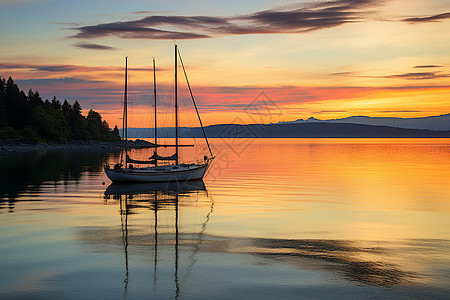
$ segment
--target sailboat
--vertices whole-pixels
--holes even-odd
[[[153,154],[146,160],[136,160],[129,157],[128,152],[128,145],[127,122],[128,118],[127,83],[127,57],[125,64],[125,86],[124,95],[122,149],[120,158],[120,162],[116,163],[113,168],[108,164],[105,165],[105,172],[108,178],[113,182],[182,182],[190,180],[202,180],[214,161],[214,157],[205,132],[195,101],[178,47],[175,44],[175,78],[174,101],[175,125],[175,145],[158,145],[157,118],[156,76],[155,65],[155,61],[153,58],[154,94],[154,105],[155,109],[154,122],[154,135]],[[209,152],[209,156],[205,155],[203,161],[199,161],[192,163],[180,163],[179,147],[189,147],[194,145],[183,145],[179,143],[178,104],[178,88],[177,84],[178,78],[178,57],[179,57],[193,103]],[[168,156],[163,156],[159,155],[157,149],[160,147],[175,147],[175,154]]]

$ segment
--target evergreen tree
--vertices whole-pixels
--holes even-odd
[[[62,111],[64,115],[70,124],[70,121],[72,114],[73,116],[73,111],[72,106],[67,102],[69,101],[65,100],[62,106]]]
[[[62,106],[60,102],[56,97],[55,95],[52,99],[51,104],[52,108],[56,110],[61,110]]]
[[[109,131],[110,129],[109,124],[104,120],[103,119],[102,126],[102,127]]]
[[[112,135],[112,141],[120,141],[121,139],[118,127],[116,126],[118,125],[116,125],[113,130]]]
[[[6,83],[4,78],[3,80],[0,76],[0,127],[6,126],[7,124],[6,104],[5,102],[6,100],[6,93],[5,95]]]
[[[30,87],[27,98],[26,121],[26,125],[30,125],[31,123],[30,119],[31,113],[34,107],[39,106],[43,107],[44,103],[41,98],[38,91],[35,92],[34,93]],[[33,134],[28,134],[29,136],[33,136]],[[28,132],[31,132],[29,129]]]
[[[26,113],[27,111],[27,98],[23,91],[20,91],[18,87],[14,82],[10,76],[6,83],[5,98],[5,106],[7,114],[8,120],[8,124],[15,129],[21,129],[25,126],[27,117]]]
[[[71,128],[72,129],[73,137],[76,140],[91,140],[92,136],[89,132],[87,128],[88,128],[88,123],[86,119],[81,113],[82,109],[80,104],[76,100],[72,107],[72,114],[73,112]]]
[[[30,89],[28,93],[28,101],[32,108],[39,105],[40,106],[42,106],[44,103],[41,97],[40,96],[38,91],[37,91],[33,93],[32,89]]]
[[[102,119],[99,113],[91,109],[88,113],[87,117],[88,125],[88,129],[91,134],[93,139],[95,140],[99,140],[101,139],[103,135],[102,128]]]
[[[74,104],[73,105],[73,109],[74,113],[81,116],[81,113],[82,109],[80,105],[77,100],[76,100]]]

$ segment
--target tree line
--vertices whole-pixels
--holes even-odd
[[[57,142],[80,141],[120,141],[119,131],[116,125],[112,131],[107,122],[103,120],[100,114],[94,110],[90,109],[86,117],[82,115],[82,109],[77,100],[72,106],[66,99],[62,104],[55,96],[50,102],[47,98],[44,102],[37,90],[30,89],[27,95],[20,89],[10,76],[8,80],[0,78],[0,140],[9,139],[17,139],[36,142]]]

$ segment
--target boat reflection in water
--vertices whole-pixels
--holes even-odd
[[[128,217],[133,214],[135,209],[142,208],[148,208],[154,212],[154,237],[153,241],[147,241],[143,244],[154,243],[154,254],[153,287],[155,292],[157,288],[158,252],[158,213],[163,210],[173,210],[174,220],[174,233],[173,238],[174,260],[174,272],[173,277],[175,285],[175,299],[178,299],[180,292],[179,267],[179,211],[180,201],[188,199],[196,201],[196,197],[208,195],[204,182],[200,180],[198,181],[175,182],[153,183],[113,183],[105,190],[105,198],[106,204],[114,204],[118,201],[120,205],[121,224],[125,263],[124,296],[126,297],[128,292],[129,276],[129,250],[130,244],[129,240]],[[198,243],[201,244],[201,236],[205,229],[211,213],[213,212],[214,203],[211,199],[211,204],[209,212],[205,215],[205,220],[201,225],[201,229],[198,235]],[[159,224],[165,228],[169,227],[168,224]],[[195,261],[194,259],[187,270],[187,273]],[[195,253],[199,248],[198,246],[193,248]],[[167,246],[167,242],[162,245],[160,246]]]
[[[194,181],[174,182],[176,181],[168,182],[142,183],[113,183],[108,186],[105,192],[106,197],[110,196],[114,196],[119,197],[125,195],[131,196],[141,194],[150,194],[155,192],[159,192],[167,194],[180,194],[187,195],[193,192],[206,191],[206,186],[202,180],[198,180]]]

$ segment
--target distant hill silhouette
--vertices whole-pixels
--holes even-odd
[[[234,124],[229,124],[213,125],[205,127],[205,131],[208,137],[235,138],[318,138],[322,137],[326,138],[330,137],[343,138],[347,137],[354,138],[373,138],[384,137],[388,138],[403,137],[411,137],[450,138],[450,130],[444,131],[438,131],[418,129],[411,129],[392,127],[345,123],[310,122],[312,123],[272,124],[265,125],[261,124],[242,125]],[[128,132],[128,136],[134,138],[138,137],[145,138],[149,138],[153,137],[153,130],[148,128],[130,128]],[[202,137],[202,133],[200,128],[192,128],[182,127],[179,132],[181,137]],[[174,132],[173,128],[164,128],[165,133]],[[174,137],[174,134],[170,134],[166,137]]]
[[[380,137],[450,137],[450,131],[438,131],[426,130],[408,129],[384,126],[379,126],[356,124],[343,123],[333,124],[316,122],[304,124],[284,124],[262,125],[224,125],[210,126],[205,128],[207,135],[211,137],[249,137],[274,138],[305,137],[367,137],[369,138]],[[200,131],[194,135],[200,136]]]
[[[403,128],[414,129],[443,130],[450,130],[450,114],[443,114],[445,115],[416,118],[409,118],[377,117],[355,116],[339,119],[322,120],[316,119],[312,117],[306,120],[300,119],[295,121],[285,122],[280,122],[276,124],[308,123],[345,123],[369,125],[386,126]]]

